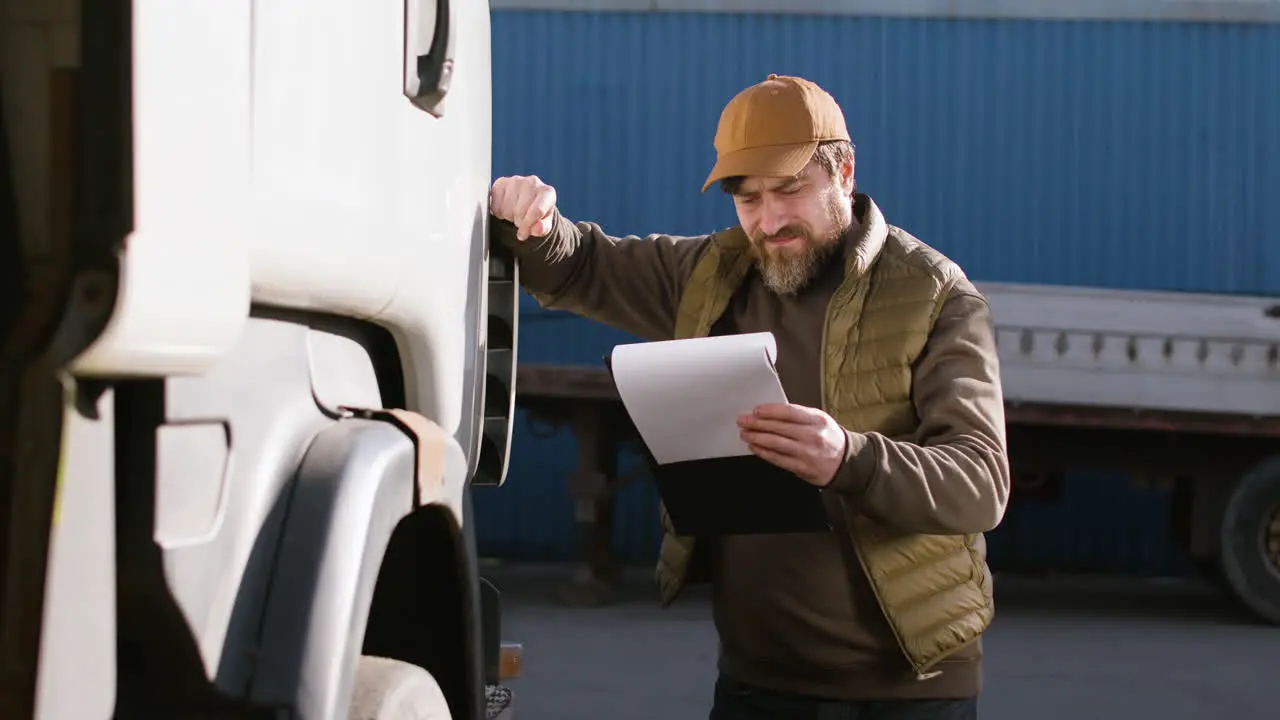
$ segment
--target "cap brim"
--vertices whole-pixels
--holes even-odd
[[[819,145],[817,141],[803,143],[747,148],[720,156],[702,188],[703,193],[715,183],[726,178],[741,176],[790,177],[797,175],[808,165]]]

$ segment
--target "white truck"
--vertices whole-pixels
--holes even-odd
[[[490,718],[512,709],[505,680],[517,674],[519,646],[502,643],[498,592],[478,575],[469,500],[471,485],[504,482],[514,393],[517,303],[515,262],[487,243],[491,104],[489,5],[486,0],[306,1],[11,0],[1,12],[0,265],[3,377],[0,393],[0,718],[50,720],[121,718]]]

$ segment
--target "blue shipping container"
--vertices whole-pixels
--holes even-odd
[[[571,218],[595,220],[611,233],[701,233],[734,224],[731,206],[718,191],[698,192],[714,160],[712,139],[721,109],[736,92],[773,72],[802,75],[823,85],[841,103],[858,149],[858,186],[877,200],[889,218],[950,255],[980,280],[1224,292],[1280,293],[1280,184],[1280,25],[915,19],[680,13],[586,13],[517,11],[494,13],[494,175],[535,173],[557,187],[562,210]]]
[[[958,260],[975,279],[1129,288],[1280,294],[1280,202],[1280,129],[1280,25],[939,19],[741,14],[503,11],[494,13],[494,175],[536,174],[557,187],[561,210],[570,218],[594,220],[612,234],[702,233],[735,223],[730,203],[716,190],[698,193],[715,157],[711,142],[720,110],[736,92],[774,72],[805,76],[826,87],[841,103],[858,149],[859,188],[875,197],[889,219]],[[1035,557],[1069,569],[1169,570],[1175,562],[1165,525],[1167,497],[1091,477],[1068,482],[1068,497],[1059,505],[1014,507],[1005,526],[992,535],[993,563],[1027,567]],[[572,558],[572,508],[564,487],[575,449],[566,433],[542,440],[518,424],[508,486],[476,497],[481,552],[533,559]],[[626,334],[560,313],[545,312],[523,298],[521,362],[593,364]],[[627,559],[649,559],[655,549],[656,500],[648,484],[627,490],[619,509],[618,549]],[[1068,541],[1070,526],[1087,527],[1093,543]],[[1110,526],[1098,508],[1125,508]],[[1064,529],[1027,531],[1041,523]]]

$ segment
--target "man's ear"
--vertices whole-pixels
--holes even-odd
[[[837,177],[843,194],[847,196],[852,196],[856,189],[855,172],[855,161],[851,158],[842,162],[837,172]]]

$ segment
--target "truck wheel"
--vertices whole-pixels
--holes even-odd
[[[1263,461],[1241,479],[1228,501],[1222,521],[1220,541],[1220,563],[1228,584],[1246,606],[1266,621],[1280,625],[1280,456]]]
[[[451,720],[451,712],[439,685],[427,671],[413,664],[381,657],[362,656],[359,660],[349,720]]]

